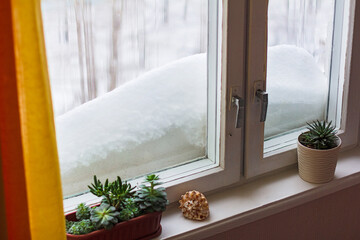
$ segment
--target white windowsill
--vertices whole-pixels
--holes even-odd
[[[164,212],[161,224],[163,229],[161,234],[157,239],[202,239],[268,216],[294,207],[360,183],[360,148],[357,148],[341,153],[337,167],[334,180],[329,183],[323,184],[312,184],[304,181],[299,177],[295,168],[261,178],[253,182],[207,196],[210,208],[210,217],[206,220],[202,222],[193,221],[185,219],[178,208],[174,205],[170,207]]]

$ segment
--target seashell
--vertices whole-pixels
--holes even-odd
[[[179,208],[181,209],[184,216],[186,218],[194,220],[198,220],[200,221],[206,219],[209,215],[209,206],[206,197],[201,193],[197,191],[193,190],[194,191],[189,191],[182,195],[180,200],[179,201],[180,205]]]

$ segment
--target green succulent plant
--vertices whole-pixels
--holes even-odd
[[[159,177],[153,174],[148,176],[147,175],[145,182],[140,186],[140,190],[137,191],[135,197],[134,201],[138,204],[141,213],[148,213],[152,212],[165,211],[166,207],[167,203],[168,205],[167,195],[165,191],[165,188],[162,187],[154,188],[162,183],[158,182],[159,178]]]
[[[139,209],[135,202],[133,198],[128,198],[125,203],[125,207],[120,211],[120,215],[119,220],[122,221],[126,221],[131,219],[139,215]]]
[[[65,220],[66,231],[67,233],[69,229],[73,224],[75,222],[71,221],[70,221],[66,219]]]
[[[117,211],[115,207],[105,203],[102,203],[101,205],[91,210],[91,215],[90,219],[93,224],[94,224],[96,228],[101,229],[99,228],[111,229],[117,222],[118,224],[118,218],[120,217],[120,213]]]
[[[335,127],[331,125],[332,123],[333,122],[326,123],[325,121],[321,122],[317,120],[310,124],[308,122],[308,128],[307,126],[308,131],[300,135],[299,142],[305,146],[315,149],[329,149],[333,148],[337,146],[337,139]]]
[[[86,206],[85,203],[81,203],[77,206],[76,215],[77,220],[82,221],[80,220],[89,219],[90,217],[90,209],[91,211],[90,207]]]
[[[67,229],[67,233],[77,235],[86,234],[91,232],[95,230],[96,230],[92,222],[88,219],[85,219],[77,222],[73,222],[71,226]]]
[[[131,187],[131,184],[127,183],[127,181],[122,182],[121,178],[119,176],[114,182],[110,183],[109,182],[108,178],[103,185],[100,180],[99,181],[95,175],[94,178],[94,183],[89,186],[90,192],[96,196],[101,197],[103,197],[102,203],[103,202],[115,207],[118,211],[119,210],[125,206],[125,200],[132,197],[134,195],[134,191],[133,191],[135,187]]]
[[[165,210],[168,203],[165,188],[160,187],[159,177],[155,175],[149,175],[136,193],[133,187],[125,181],[123,182],[119,176],[114,182],[109,183],[108,179],[103,183],[94,175],[94,181],[89,188],[91,193],[99,197],[102,197],[101,205],[96,207],[91,208],[82,203],[77,206],[76,217],[78,221],[70,221],[66,220],[66,233],[78,235],[85,234],[103,228],[110,229],[119,222],[126,221],[143,214]]]

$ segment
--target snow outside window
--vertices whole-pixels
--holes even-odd
[[[268,43],[266,88],[269,95],[268,117],[265,123],[265,151],[269,151],[285,145],[280,142],[289,141],[290,138],[295,139],[308,122],[319,120],[331,121],[339,127],[340,114],[336,114],[337,102],[340,97],[336,94],[330,94],[330,86],[333,92],[337,91],[338,86],[342,84],[341,78],[335,74],[340,67],[336,62],[339,57],[335,55],[340,47],[334,39],[336,21],[342,20],[343,2],[332,0],[270,0],[268,8]],[[337,33],[341,37],[341,26]],[[335,12],[339,15],[335,19]],[[288,137],[281,137],[288,133]]]
[[[118,175],[125,179],[129,179],[196,160],[207,158],[212,149],[208,150],[208,120],[214,116],[208,116],[208,61],[208,14],[208,0],[106,0],[102,1],[90,0],[42,0],[43,22],[56,125],[58,147],[64,195],[67,196],[83,192],[95,174],[101,178],[113,178]]]

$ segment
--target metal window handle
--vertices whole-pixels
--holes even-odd
[[[241,128],[243,124],[244,106],[244,100],[241,98],[237,96],[233,96],[232,99],[232,103],[236,108],[235,126],[235,128]]]
[[[265,122],[267,113],[268,103],[268,93],[264,91],[260,90],[257,90],[256,93],[256,97],[260,100],[261,106],[260,122]]]

